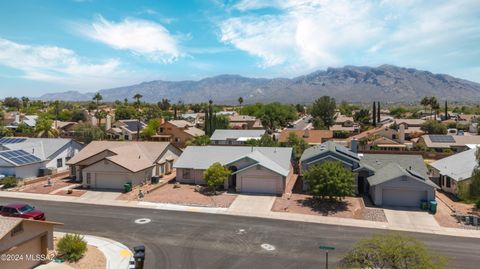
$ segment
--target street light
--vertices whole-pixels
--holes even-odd
[[[331,251],[335,250],[335,247],[327,246],[319,246],[320,250],[325,250],[326,252],[325,251],[326,255],[326,263],[325,268],[328,269],[328,256],[329,250],[333,250]]]

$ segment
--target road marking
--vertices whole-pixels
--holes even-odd
[[[145,218],[139,218],[141,219],[136,219],[134,222],[137,224],[145,224],[151,222],[151,219]]]
[[[244,234],[246,232],[245,229],[239,229],[237,232],[238,235]]]
[[[262,248],[268,251],[274,251],[275,249],[276,248],[272,245],[267,243],[265,243],[261,245]]]

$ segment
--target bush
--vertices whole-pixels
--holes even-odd
[[[1,184],[2,184],[4,189],[16,187],[18,184],[17,178],[10,176],[7,177],[3,178],[0,183]]]
[[[77,234],[67,234],[57,242],[57,249],[60,257],[65,259],[71,262],[75,262],[82,258],[87,249],[87,244],[83,237]]]
[[[475,204],[476,208],[479,209],[480,209],[480,199],[478,199]]]

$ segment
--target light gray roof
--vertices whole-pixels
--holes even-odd
[[[245,130],[223,129],[216,129],[214,133],[212,134],[211,139],[212,140],[236,140],[240,138],[259,138],[263,135],[264,135],[266,131],[264,130]]]
[[[174,168],[188,168],[204,170],[211,166],[213,163],[218,162],[224,165],[240,159],[243,157],[249,157],[267,168],[282,174],[286,171],[289,171],[291,162],[292,148],[280,147],[249,147],[227,146],[188,146],[185,150],[174,164]]]
[[[25,141],[21,142],[22,143],[1,144],[3,148],[11,150],[24,150],[29,153],[43,160],[47,160],[56,152],[65,146],[73,141],[72,139],[58,138],[25,138]]]
[[[439,188],[426,177],[422,176],[414,171],[402,167],[396,163],[390,163],[379,169],[376,171],[375,175],[368,177],[367,179],[370,185],[373,186],[401,177],[406,176],[428,185],[435,188]]]
[[[476,148],[473,148],[442,159],[435,161],[430,165],[441,173],[440,174],[448,176],[454,180],[459,181],[471,178],[473,170],[478,165],[475,154],[477,150]]]
[[[254,164],[251,165],[237,171],[234,174],[247,169],[253,166],[258,165],[262,166],[275,172],[284,176],[287,176],[289,173],[289,167],[286,169],[282,167],[281,166],[258,151],[254,151],[249,154],[245,156],[245,157],[255,161]],[[232,163],[234,162],[229,162]]]
[[[387,154],[365,154],[361,157],[360,162],[361,166],[369,167],[374,169],[375,173],[379,170],[391,163],[396,163],[401,167],[405,169],[413,170],[414,171],[423,177],[428,177],[428,170],[421,155],[409,155]]]
[[[319,145],[316,145],[305,150],[302,155],[300,161],[303,161],[324,153],[329,151],[332,152],[336,152],[348,158],[358,162],[359,160],[358,154],[355,153],[343,146],[338,144],[331,141],[327,141]]]

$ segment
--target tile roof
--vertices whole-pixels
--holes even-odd
[[[184,130],[184,132],[190,134],[192,136],[200,136],[205,135],[205,132],[201,129],[194,127],[188,127],[188,128]]]
[[[137,172],[152,166],[158,158],[170,144],[169,142],[156,142],[134,141],[93,141],[66,163],[72,165],[78,163],[99,153],[107,150],[112,152],[111,156],[105,158],[133,172]]]
[[[7,217],[0,216],[0,239],[4,237],[6,235],[15,227],[22,222],[23,219],[19,218],[15,218]]]
[[[332,130],[284,130],[280,133],[279,142],[287,142],[289,137],[290,133],[294,133],[298,137],[303,139],[303,140],[309,144],[318,144],[322,143],[324,139],[330,139],[334,136]]]
[[[177,127],[182,128],[189,127],[193,126],[193,124],[185,120],[171,120],[167,122]]]
[[[430,164],[432,167],[438,170],[440,174],[448,176],[454,180],[459,181],[471,178],[473,170],[477,167],[478,163],[475,156],[477,149],[473,148],[442,159],[436,161]]]

